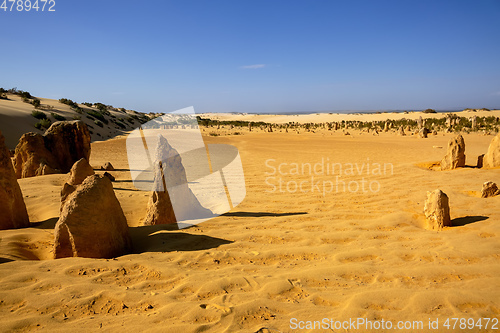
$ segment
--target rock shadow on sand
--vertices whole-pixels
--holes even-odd
[[[204,235],[198,235],[181,232],[172,232],[179,229],[175,223],[171,225],[160,225],[144,226],[129,228],[134,250],[133,253],[156,252],[190,251],[206,250],[219,247],[219,246],[233,243],[233,241]]]
[[[465,225],[477,222],[483,221],[489,218],[490,217],[484,216],[468,216],[464,217],[456,218],[451,221],[453,226],[455,227],[458,226],[465,226]]]
[[[300,215],[309,214],[306,212],[300,212],[280,213],[260,212],[230,212],[223,214],[220,216],[239,217],[276,217],[289,216]]]
[[[31,223],[31,226],[29,227],[34,227],[40,229],[54,229],[57,222],[59,218],[57,217],[52,217],[54,218],[50,218],[44,221],[36,222]]]

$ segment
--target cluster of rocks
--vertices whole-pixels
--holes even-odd
[[[465,142],[462,135],[459,135],[449,140],[446,154],[440,163],[441,170],[450,170],[465,166],[466,155],[465,154]],[[500,167],[500,133],[494,137],[491,142],[486,153],[478,156],[476,168],[493,168]]]
[[[15,149],[13,160],[14,168],[17,178],[23,178],[56,173],[67,173],[75,162],[82,158],[89,159],[91,150],[90,145],[91,137],[88,129],[85,123],[81,121],[60,121],[52,124],[43,135],[36,133],[26,133],[20,139],[18,144]]]
[[[449,200],[447,195],[438,189],[432,192],[428,192],[424,208],[424,212],[428,225],[428,229],[440,229],[448,226],[452,226],[449,210]],[[442,170],[450,170],[465,166],[465,143],[462,135],[458,135],[449,141],[446,154],[440,164]],[[492,141],[489,146],[487,153],[478,157],[477,168],[493,168],[500,167],[500,133]],[[488,181],[483,184],[481,192],[481,198],[487,198],[500,195],[500,190],[495,182]]]

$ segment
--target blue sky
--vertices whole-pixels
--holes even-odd
[[[280,112],[402,109],[500,108],[500,1],[251,1],[189,1],[96,1],[56,0],[55,12],[0,12],[0,62],[0,88],[17,87],[42,97],[72,99],[79,102],[99,102],[146,112],[167,112],[193,105],[197,112]]]

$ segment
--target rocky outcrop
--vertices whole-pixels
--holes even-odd
[[[17,178],[22,178],[54,173],[68,173],[74,163],[82,158],[89,160],[90,156],[90,134],[86,125],[81,121],[62,121],[53,123],[43,136],[35,133],[27,133],[22,136],[15,150],[13,161]]]
[[[76,162],[72,167],[70,171],[70,177],[67,183],[70,185],[78,185],[83,183],[83,182],[87,177],[95,174],[93,169],[85,158],[82,158]]]
[[[455,169],[459,167],[465,167],[465,143],[462,135],[458,135],[457,137],[453,138],[449,141],[447,149],[447,153],[440,163],[441,170],[448,170]]]
[[[404,136],[406,135],[404,130],[403,126],[400,126],[398,131],[398,135],[400,136]]]
[[[90,160],[91,146],[90,148],[91,137],[86,124],[84,122],[76,120],[78,121],[62,121],[53,123],[45,133],[44,138],[48,150],[52,152],[58,164],[58,168],[64,173],[69,171],[73,164],[80,159],[83,158]]]
[[[87,177],[95,174],[93,169],[85,158],[82,158],[75,163],[72,167],[70,171],[70,176],[67,182],[63,186],[61,190],[61,200],[60,211],[62,211],[65,201],[68,196],[75,191],[78,185],[82,184]]]
[[[182,158],[163,136],[159,135],[157,149],[155,155],[153,192],[148,203],[147,214],[143,225],[170,224],[185,220],[209,216],[213,215],[211,211],[201,206],[201,205],[188,186],[186,172],[182,163]]]
[[[5,145],[5,139],[0,131],[0,230],[27,227],[30,225],[28,216],[22,193],[20,188],[12,165],[10,152]]]
[[[500,191],[497,186],[496,183],[489,181],[484,183],[483,184],[481,193],[481,197],[484,198],[492,197],[500,194]]]
[[[487,153],[484,155],[483,162],[484,167],[489,168],[493,168],[500,167],[500,133],[494,137],[489,146]]]
[[[26,133],[21,137],[17,146],[16,147],[13,162],[14,167],[17,178],[22,178],[43,175],[46,170],[55,171],[57,164],[54,157],[50,151],[46,148],[44,138],[42,135],[35,133]]]
[[[424,206],[424,213],[427,220],[427,225],[429,229],[439,230],[446,226],[447,227],[452,226],[450,215],[449,201],[448,197],[445,193],[438,189],[432,192],[427,192],[427,199]]]
[[[55,227],[54,258],[74,257],[111,258],[125,254],[131,251],[132,245],[125,216],[113,190],[112,184],[108,178],[101,175],[93,175],[86,178],[82,184],[72,193],[68,195],[59,219]]]

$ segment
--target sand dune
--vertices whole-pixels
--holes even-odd
[[[53,241],[52,229],[58,216],[60,188],[67,175],[49,175],[19,180],[33,227],[25,229],[1,231],[0,236],[0,313],[3,331],[47,330],[82,330],[196,332],[293,332],[289,320],[347,320],[362,317],[370,320],[421,321],[427,326],[429,319],[500,317],[500,279],[500,196],[480,199],[481,184],[486,181],[500,182],[500,169],[473,169],[478,154],[485,153],[492,137],[475,133],[465,134],[467,167],[450,171],[432,171],[421,165],[441,160],[445,153],[445,148],[452,134],[440,134],[423,140],[413,136],[400,137],[391,131],[377,136],[355,131],[349,136],[325,131],[314,133],[247,133],[237,136],[206,137],[206,142],[233,144],[240,150],[246,179],[247,195],[244,201],[231,212],[188,229],[174,230],[166,226],[140,226],[145,215],[148,193],[136,190],[130,180],[124,138],[92,143],[91,165],[96,169],[108,160],[116,167],[114,187],[129,224],[136,253],[109,260],[74,258],[50,260]],[[282,170],[289,173],[291,163],[320,163],[328,159],[329,163],[366,165],[361,173],[339,175],[346,184],[378,183],[378,191],[344,190],[341,183],[329,193],[323,184],[335,183],[337,174],[267,174],[284,162]],[[438,188],[448,194],[454,227],[432,232],[424,228],[423,206],[427,192]],[[366,166],[376,167],[376,163],[393,165],[383,174],[366,173]],[[301,182],[308,182],[303,191],[292,189]],[[311,175],[319,185],[319,190],[311,186]],[[475,327],[467,332],[494,331]],[[279,177],[285,186],[282,193],[279,189]]]
[[[0,99],[0,122],[2,131],[6,139],[6,144],[9,149],[14,149],[23,133],[32,132],[43,134],[45,129],[37,130],[34,126],[39,120],[32,116],[32,112],[35,110],[45,113],[48,118],[53,122],[58,121],[50,114],[54,113],[68,120],[80,119],[86,123],[91,133],[92,141],[96,141],[103,140],[122,135],[140,125],[140,122],[134,118],[138,115],[145,115],[128,110],[122,111],[116,109],[108,109],[109,115],[104,116],[107,122],[101,127],[95,124],[95,118],[89,117],[88,111],[98,111],[96,107],[91,107],[81,104],[77,104],[83,109],[82,113],[78,113],[68,105],[61,103],[57,100],[36,97],[41,101],[42,108],[36,110],[31,104],[23,102],[20,96],[12,94],[7,94],[8,99]]]

